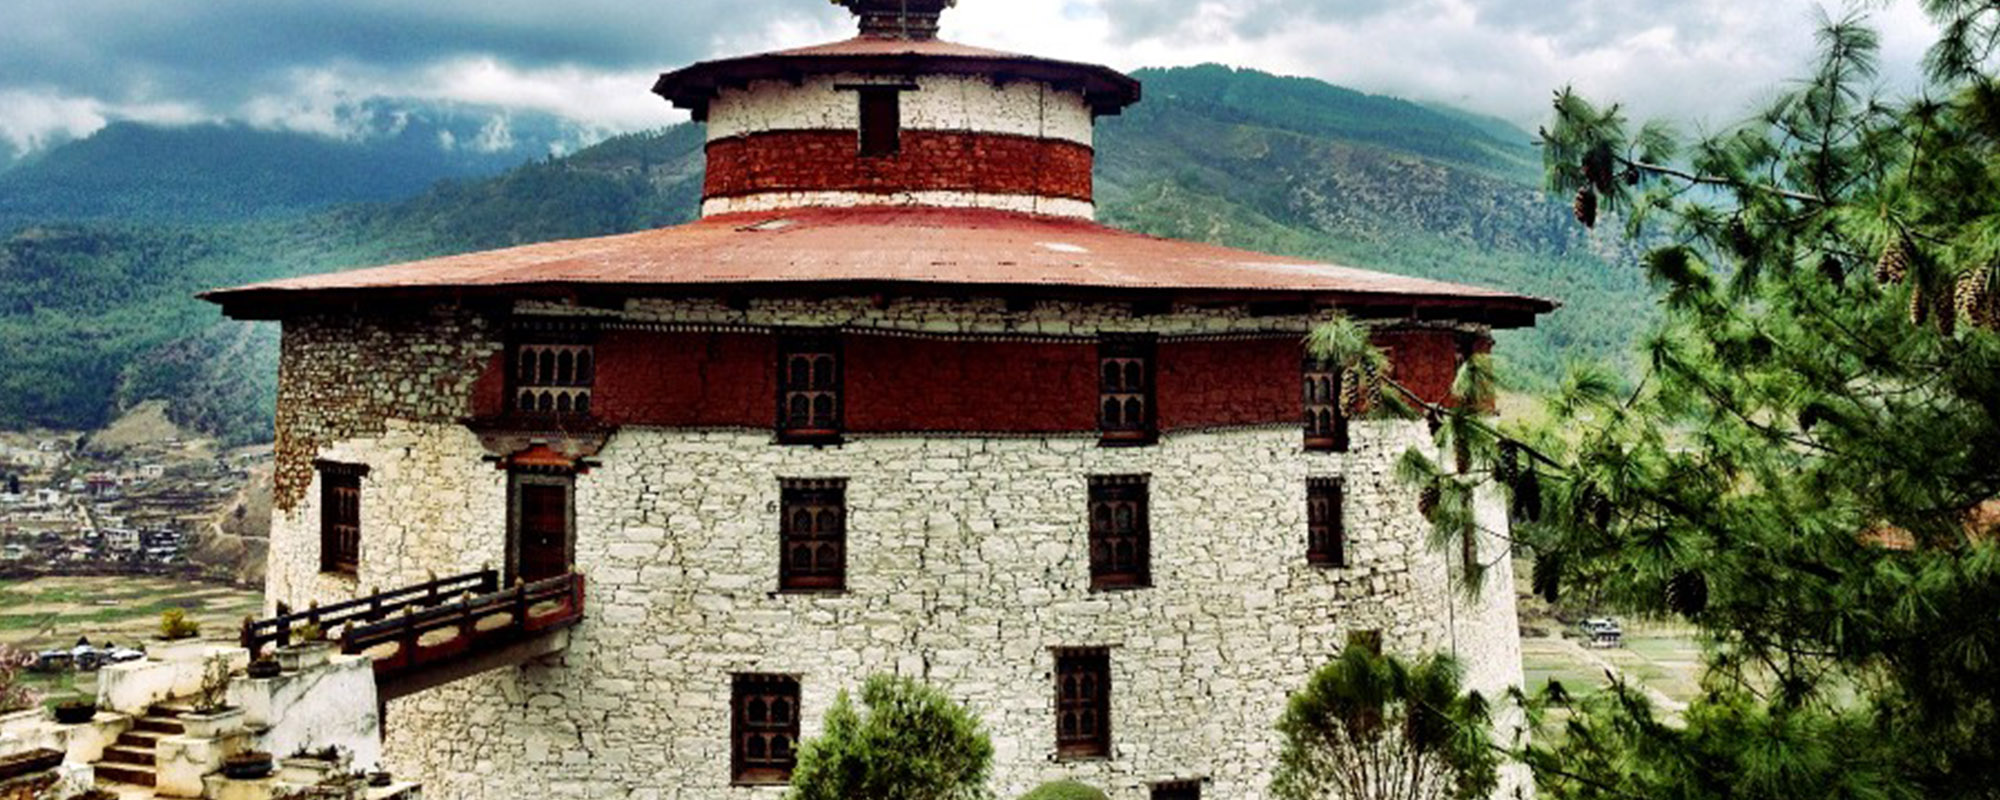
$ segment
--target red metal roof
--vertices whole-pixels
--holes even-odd
[[[1028,56],[933,39],[916,39],[863,35],[848,40],[769,53],[702,62],[660,76],[653,91],[678,107],[691,110],[695,119],[705,120],[708,104],[721,88],[746,85],[755,80],[797,80],[806,76],[849,72],[899,75],[950,74],[984,75],[1002,79],[1034,79],[1081,90],[1098,115],[1116,114],[1141,99],[1140,82],[1108,67]]]
[[[1431,316],[1488,320],[1502,326],[1531,325],[1535,316],[1558,307],[1551,301],[1511,293],[1142,235],[1075,219],[988,210],[906,207],[814,208],[715,216],[687,225],[599,238],[553,242],[382,267],[315,275],[204,293],[238,318],[276,318],[312,301],[358,301],[396,297],[525,296],[584,292],[732,295],[793,293],[824,294],[837,290],[959,292],[977,288],[1012,296],[1122,299],[1224,297],[1245,300],[1297,300],[1340,305],[1430,309]]]

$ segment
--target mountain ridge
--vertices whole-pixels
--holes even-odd
[[[1490,125],[1412,103],[1295,78],[1211,65],[1136,73],[1148,83],[1148,102],[1099,123],[1097,176],[1100,220],[1132,230],[1553,297],[1569,305],[1533,331],[1502,333],[1510,379],[1528,385],[1550,382],[1569,353],[1618,358],[1634,322],[1651,313],[1636,271],[1609,269],[1628,249],[1609,235],[1584,233],[1568,218],[1567,206],[1539,191],[1536,150]],[[173,399],[175,421],[244,441],[268,436],[274,334],[243,331],[191,296],[202,289],[311,272],[394,262],[550,240],[626,232],[693,220],[698,206],[705,137],[699,125],[615,137],[563,157],[540,158],[491,177],[447,179],[405,198],[201,224],[91,220],[0,229],[0,375],[0,426],[93,427],[118,409],[156,398]]]

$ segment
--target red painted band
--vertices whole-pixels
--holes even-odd
[[[900,154],[865,158],[858,155],[858,134],[851,130],[791,130],[764,132],[716,140],[708,144],[704,200],[781,192],[844,192],[877,193],[941,191],[1032,196],[1092,201],[1092,148],[1072,141],[990,133],[903,130]]]

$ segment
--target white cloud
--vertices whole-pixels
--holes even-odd
[[[968,43],[1129,69],[1217,62],[1325,80],[1360,90],[1449,103],[1532,127],[1544,118],[1549,92],[1568,83],[1596,98],[1626,102],[1638,116],[1665,116],[1717,126],[1729,124],[1807,64],[1813,48],[1813,0],[1283,0],[967,0],[945,17],[945,35]],[[266,50],[268,62],[216,74],[191,63],[148,61],[107,43],[100,54],[70,52],[97,40],[74,31],[45,63],[34,88],[0,86],[0,140],[24,151],[91,132],[118,118],[178,122],[227,117],[256,125],[348,138],[394,126],[370,101],[397,98],[557,115],[581,130],[577,144],[615,133],[672,125],[686,117],[648,91],[656,74],[701,59],[821,42],[853,34],[846,16],[815,0],[732,0],[744,13],[720,14],[721,2],[685,2],[658,8],[646,20],[683,44],[641,68],[624,56],[593,62],[547,57],[548,52],[630,51],[633,22],[604,8],[581,22],[572,17],[536,40],[548,21],[510,28],[501,22],[543,6],[438,6],[432,27],[451,38],[426,59],[420,42],[397,45],[401,58],[371,58],[366,32],[393,15],[389,7],[362,3],[313,23],[342,28],[300,40],[299,52]],[[1873,15],[1883,32],[1885,81],[1901,92],[1917,88],[1917,65],[1934,32],[1914,0],[1896,0]],[[241,24],[299,27],[278,6]],[[115,96],[101,93],[108,75],[125,81]],[[129,42],[145,38],[141,28],[102,41]],[[61,3],[36,0],[32,8],[57,10]],[[473,20],[494,20],[491,37]],[[233,39],[255,38],[256,31],[236,31]],[[468,134],[451,144],[476,147]]]

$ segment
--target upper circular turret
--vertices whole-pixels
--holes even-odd
[[[804,207],[896,205],[991,208],[1085,218],[1092,217],[1093,126],[1096,116],[1116,113],[1140,99],[1139,82],[1106,67],[1050,60],[936,40],[938,17],[956,0],[833,0],[859,17],[861,35],[849,40],[805,48],[701,63],[662,76],[654,91],[708,124],[708,165],[703,214]]]
[[[956,5],[956,0],[833,0],[834,4],[845,7],[860,18],[862,35],[914,39],[935,39],[939,25],[939,18],[944,10]]]

